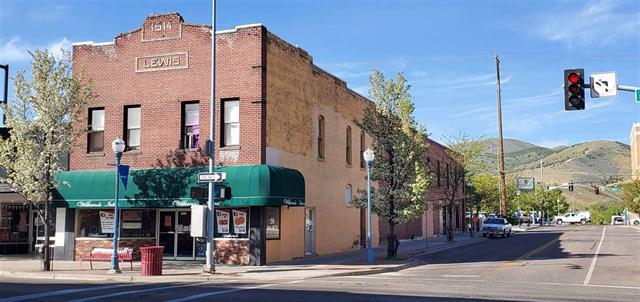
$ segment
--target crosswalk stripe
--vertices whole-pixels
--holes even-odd
[[[72,294],[81,292],[102,290],[122,287],[140,285],[138,284],[121,284],[119,285],[115,285],[92,287],[86,288],[72,289],[68,289],[52,291],[41,293],[18,296],[2,299],[0,299],[0,302],[11,302],[26,301],[40,298]]]
[[[81,302],[90,301],[107,298],[126,295],[140,293],[155,291],[172,289],[179,288],[196,286],[208,284],[211,284],[211,282],[204,282],[200,283],[190,284],[171,286],[167,287],[157,287],[149,289],[135,290],[120,292],[109,294],[78,299],[70,300],[70,302]]]

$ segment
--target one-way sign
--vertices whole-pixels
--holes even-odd
[[[198,182],[221,182],[225,180],[226,178],[226,173],[224,172],[204,172],[198,174]]]

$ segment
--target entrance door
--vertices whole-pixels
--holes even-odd
[[[164,257],[171,259],[194,259],[194,247],[195,239],[190,236],[190,232],[191,212],[188,210],[159,210],[158,245],[164,246]]]
[[[176,231],[177,241],[176,256],[174,257],[181,258],[190,258],[190,259],[194,257],[194,238],[190,236],[191,211],[177,211],[177,220]]]
[[[175,258],[175,233],[176,223],[175,217],[176,211],[159,211],[159,234],[158,245],[164,246],[164,256],[170,258]]]
[[[361,248],[366,248],[366,243],[367,245],[366,238],[366,227],[367,229],[366,222],[366,213],[367,209],[361,208],[360,211],[360,244]]]
[[[315,230],[315,225],[314,208],[305,208],[305,256],[311,256],[315,254],[314,238]]]

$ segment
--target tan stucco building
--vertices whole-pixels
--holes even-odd
[[[630,146],[631,154],[630,152],[631,160],[631,167],[632,179],[635,180],[640,179],[640,123],[634,123],[632,126],[630,136]]]

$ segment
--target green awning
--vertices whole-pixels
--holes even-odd
[[[231,187],[232,199],[223,201],[217,201],[217,205],[223,207],[271,206],[289,205],[294,206],[303,206],[305,194],[304,187],[304,178],[299,171],[291,169],[266,165],[253,165],[251,166],[233,166],[217,168],[217,171],[226,172],[227,176],[224,185]],[[206,203],[206,195],[201,196],[192,192],[206,192],[207,183],[198,183],[197,178],[198,173],[207,171],[206,167],[188,167],[178,168],[131,170],[127,190],[120,186],[119,206],[125,208],[143,208],[187,207],[191,205],[202,204]],[[54,206],[58,207],[79,208],[109,208],[115,206],[115,171],[94,171],[69,171],[61,172],[56,175],[59,185],[54,192]]]

